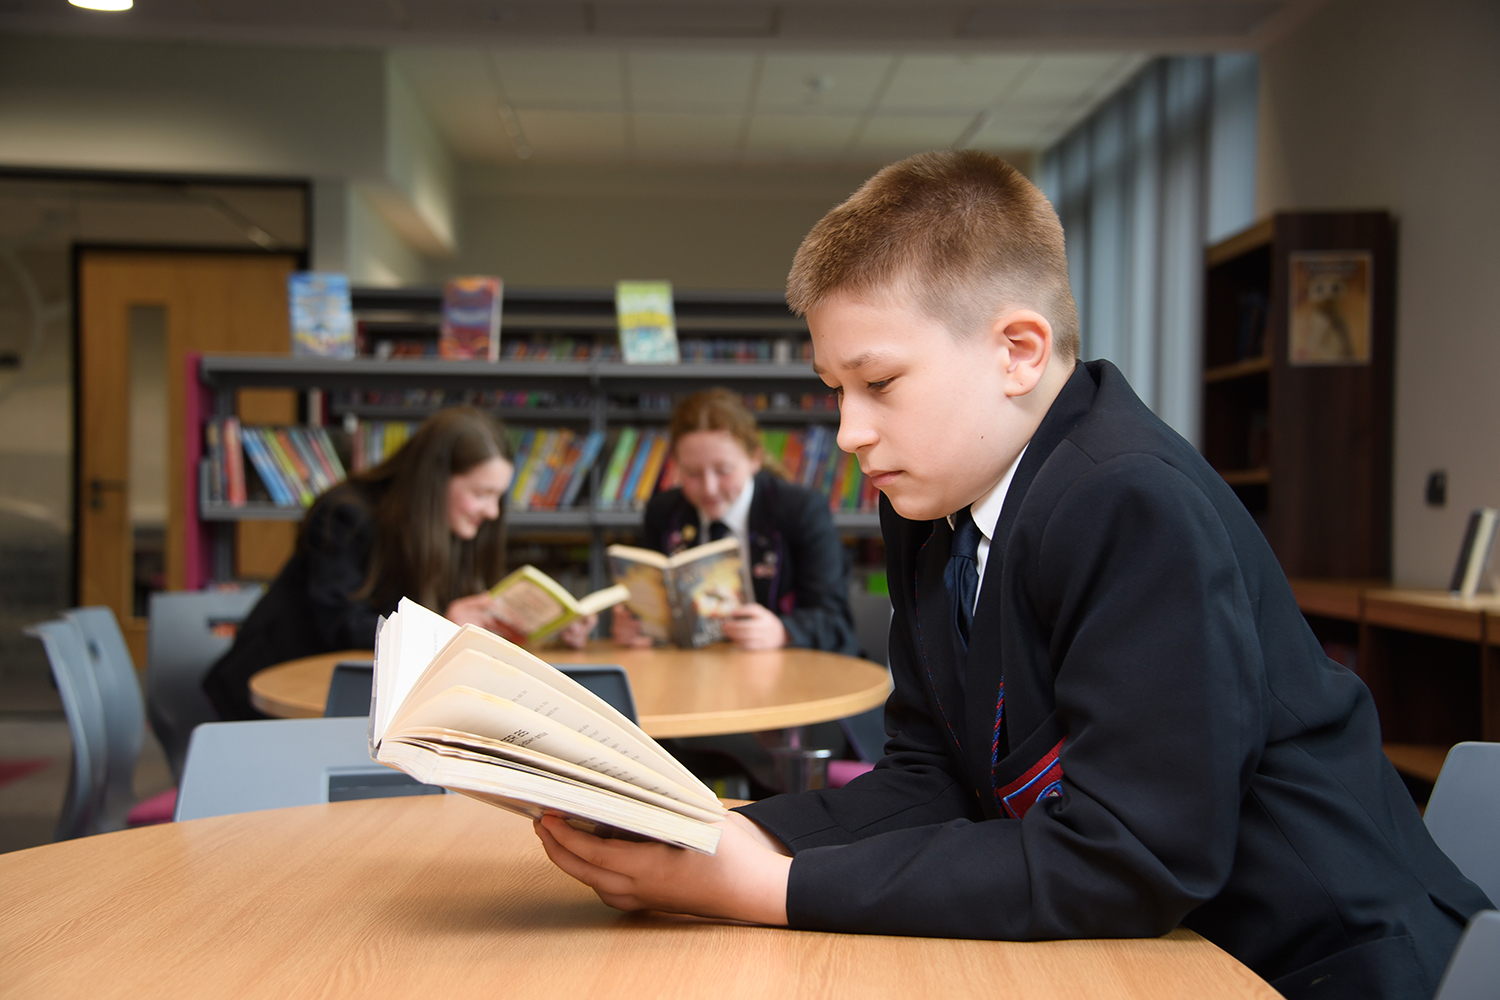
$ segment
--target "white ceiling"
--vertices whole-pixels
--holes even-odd
[[[828,52],[756,52],[534,47],[398,49],[395,60],[460,160],[485,163],[592,161],[833,164],[877,162],[931,148],[962,146],[1009,152],[1035,151],[1047,146],[1134,73],[1148,56],[1143,53],[1025,54],[911,54]]]
[[[1326,0],[557,0],[137,0],[134,10],[114,15],[81,10],[61,0],[0,0],[0,31],[295,45],[356,46],[389,50],[460,160],[485,165],[523,162],[855,165],[938,147],[977,147],[1025,157],[1058,139],[1154,54],[1259,49]]]

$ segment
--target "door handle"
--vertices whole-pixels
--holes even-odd
[[[110,490],[124,492],[128,490],[128,480],[105,479],[94,477],[89,480],[89,505],[92,510],[101,510],[103,506],[103,491]]]

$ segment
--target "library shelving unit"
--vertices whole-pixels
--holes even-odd
[[[836,430],[837,415],[828,390],[811,369],[806,323],[791,314],[780,294],[678,292],[675,297],[676,325],[684,360],[677,364],[628,364],[619,359],[612,290],[505,291],[500,361],[455,361],[429,356],[440,320],[441,289],[356,289],[351,299],[366,354],[349,360],[283,356],[203,355],[189,373],[188,481],[199,485],[198,469],[204,453],[203,422],[212,417],[234,415],[241,390],[297,390],[301,418],[338,427],[360,421],[418,421],[465,393],[530,392],[529,406],[489,406],[507,425],[570,428],[578,432],[666,423],[675,398],[710,385],[722,385],[757,399],[757,418],[765,428],[798,428],[820,423]],[[631,538],[641,523],[641,510],[599,508],[595,503],[608,447],[573,506],[556,510],[507,510],[506,521],[514,563],[537,560],[517,557],[516,547],[548,542],[588,551],[588,587],[604,583],[603,547],[613,540]],[[253,501],[240,506],[211,503],[201,485],[188,496],[188,587],[235,579],[233,524],[248,520],[300,520],[304,509]],[[878,535],[878,515],[872,511],[835,511],[835,523],[846,538]]]
[[[1206,249],[1202,446],[1206,458],[1230,484],[1255,517],[1289,577],[1388,578],[1389,572],[1395,265],[1393,224],[1386,212],[1284,212]],[[1342,296],[1336,285],[1296,295],[1317,272],[1319,258],[1364,259],[1363,286],[1367,293]],[[1353,358],[1306,348],[1309,327],[1327,337],[1362,328],[1363,301],[1368,303],[1368,344],[1356,343]],[[1291,348],[1295,313],[1302,334],[1297,353]]]

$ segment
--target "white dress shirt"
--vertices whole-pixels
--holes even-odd
[[[1029,446],[1028,442],[994,487],[969,508],[974,522],[982,534],[977,547],[976,564],[978,576],[974,611],[977,607],[979,591],[983,585],[985,570],[992,539],[1010,485],[1021,460]],[[950,528],[954,525],[952,514],[947,517]]]

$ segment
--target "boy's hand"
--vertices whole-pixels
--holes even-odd
[[[767,650],[783,648],[788,643],[788,635],[780,618],[770,610],[756,603],[748,603],[738,606],[724,622],[724,633],[736,647],[746,650]]]
[[[786,925],[786,889],[791,860],[783,846],[750,819],[733,812],[720,825],[723,832],[716,855],[710,856],[663,844],[601,839],[574,829],[559,817],[549,815],[533,825],[550,859],[566,873],[592,888],[607,905],[626,911],[648,909],[777,925]]]

